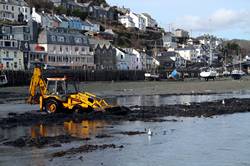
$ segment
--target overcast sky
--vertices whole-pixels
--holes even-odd
[[[176,28],[183,28],[191,32],[193,36],[197,36],[205,33],[209,33],[221,37],[229,39],[237,38],[240,39],[246,39],[250,40],[250,0],[106,0],[111,5],[124,6],[129,8],[133,11],[137,13],[147,12],[157,20],[160,26],[164,27],[167,31],[169,27]]]

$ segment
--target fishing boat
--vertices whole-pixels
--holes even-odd
[[[241,61],[241,54],[240,57],[240,62],[239,60],[240,64],[240,67],[238,71],[238,69],[234,69],[231,73],[231,77],[235,80],[238,80],[242,78],[242,76],[246,75],[245,74],[242,70]]]
[[[242,78],[243,75],[244,77],[245,73],[241,70],[233,70],[231,74],[231,76],[234,80],[238,80]]]

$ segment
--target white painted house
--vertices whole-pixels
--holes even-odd
[[[128,52],[126,52],[126,60],[128,63],[128,70],[137,70],[138,67],[136,62],[137,60],[137,58],[135,54]]]
[[[130,12],[124,15],[120,16],[119,17],[119,21],[124,25],[127,27],[135,27],[139,29],[144,30],[146,29],[146,24],[145,24],[146,22],[145,17],[144,19],[141,15],[131,12],[130,10]]]
[[[181,48],[175,49],[176,54],[177,53],[183,58],[187,61],[192,61],[192,58],[193,60],[196,56],[196,52],[195,48],[191,47],[187,48]]]
[[[170,49],[168,48],[173,48],[173,49],[177,48],[177,43],[175,37],[175,35],[173,33],[169,32],[168,32],[162,37],[163,39],[163,45],[164,47]]]
[[[139,15],[143,18],[144,18],[145,22],[145,26],[148,27],[155,27],[157,24],[156,20],[151,17],[152,16],[147,13],[143,13]]]
[[[135,27],[135,23],[133,21],[132,17],[131,17],[128,15],[122,15],[124,16],[119,16],[119,20],[126,28],[131,27]]]
[[[36,10],[33,6],[32,11],[32,12],[31,16],[32,20],[36,21],[36,22],[41,24],[42,22],[42,16],[36,12]]]
[[[24,55],[23,53],[20,49],[20,42],[17,42],[19,41],[13,39],[11,40],[7,40],[1,39],[0,42],[0,64],[3,68],[3,70],[24,70]]]
[[[125,52],[117,48],[115,48],[116,56],[116,66],[117,70],[129,70],[129,58],[126,57],[127,55]]]
[[[18,21],[18,18],[21,13],[23,16],[24,21],[26,21],[27,22],[30,18],[31,17],[30,12],[30,8],[27,3],[23,0],[1,0],[0,3],[0,19],[14,21]]]
[[[142,70],[143,68],[143,64],[142,66],[143,60],[141,56],[140,52],[139,52],[136,50],[132,48],[125,48],[124,50],[129,54],[131,55],[131,69],[134,70]]]

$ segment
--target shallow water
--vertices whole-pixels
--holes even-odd
[[[195,95],[156,95],[136,96],[122,96],[114,98],[109,98],[107,99],[110,103],[127,106],[136,106],[134,105],[143,106],[153,106],[170,105],[192,103],[198,102],[199,103],[203,102],[221,100],[231,98],[250,98],[250,91],[246,90],[244,91],[237,91],[230,93],[215,94]]]
[[[123,122],[116,124],[108,124],[104,122],[90,123],[85,121],[84,124],[74,124],[79,127],[72,127],[76,129],[74,133],[63,126],[45,127],[47,131],[47,135],[54,135],[66,133],[81,136],[88,136],[81,131],[86,124],[89,124],[88,129],[91,139],[90,144],[109,144],[124,145],[124,148],[120,150],[116,149],[110,149],[92,152],[87,154],[77,154],[59,158],[55,158],[51,161],[51,154],[54,152],[80,146],[86,144],[86,141],[74,142],[64,145],[60,148],[45,148],[41,149],[33,148],[13,148],[0,146],[0,165],[37,165],[94,165],[118,165],[122,166],[155,165],[171,165],[175,166],[184,165],[188,166],[193,165],[205,165],[209,166],[214,165],[250,165],[249,151],[250,141],[250,120],[250,113],[238,114],[224,116],[220,116],[215,118],[177,118],[178,122],[149,123],[141,122]],[[118,131],[144,131],[145,128],[149,128],[154,132],[153,136],[143,135],[128,136],[117,134]],[[10,132],[12,134],[18,131],[20,135],[30,135],[35,128],[39,134],[39,126],[27,127],[7,132],[1,131],[2,136]],[[111,134],[114,137],[101,139],[94,139],[95,134]],[[83,161],[79,160],[79,156],[83,156]]]
[[[208,94],[200,95],[161,95],[131,96],[127,96],[109,97],[103,98],[109,103],[115,105],[120,105],[129,107],[130,106],[153,106],[170,105],[179,104],[192,103],[199,102],[199,103],[203,102],[220,100],[232,98],[250,98],[250,90],[244,90],[240,91],[235,91],[231,93]],[[12,112],[17,113],[23,113],[28,111],[39,110],[39,105],[35,105],[25,104],[25,100],[21,100],[17,103],[9,102],[4,104],[0,104],[0,118],[8,116],[8,113]]]
[[[193,166],[209,166],[213,165],[242,166],[250,165],[250,151],[248,147],[250,147],[250,113],[236,114],[223,116],[219,116],[214,118],[184,118],[168,117],[168,119],[177,119],[177,122],[164,122],[160,123],[152,122],[116,122],[110,123],[103,121],[84,121],[78,124],[71,122],[66,122],[61,125],[44,126],[39,124],[29,127],[19,127],[11,129],[0,129],[0,144],[7,140],[14,140],[22,136],[29,136],[33,137],[46,136],[55,136],[65,134],[83,138],[91,138],[89,142],[84,141],[72,142],[61,147],[55,148],[48,147],[40,149],[27,147],[23,148],[16,148],[0,145],[0,165],[9,166],[16,165],[20,166],[33,165],[68,165],[72,166],[79,165],[105,165],[114,166],[118,165],[123,166],[167,165],[180,166],[180,165]],[[138,96],[127,96],[107,99],[112,103],[116,103],[127,106],[141,105],[148,106],[157,106],[171,104],[182,104],[188,102],[199,102],[219,100],[227,98],[250,98],[249,91],[239,91],[231,93],[204,95],[178,95],[170,96],[166,95]],[[107,144],[124,145],[124,149],[109,149],[100,151],[96,151],[86,154],[78,154],[52,159],[51,153],[61,151],[87,144]],[[38,109],[38,105],[32,106],[24,104],[10,104],[0,104],[0,117],[6,116],[10,112],[20,112]],[[143,131],[149,128],[153,131],[154,135],[150,138],[147,134],[143,135],[128,136],[117,134],[122,131]],[[114,137],[99,139],[95,138],[95,135],[106,134],[111,135]],[[78,158],[83,155],[82,161]]]

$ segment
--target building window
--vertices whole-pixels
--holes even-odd
[[[12,6],[12,11],[14,11],[14,6]]]
[[[51,38],[51,39],[54,43],[56,40],[56,36],[52,35]]]
[[[75,47],[75,52],[78,52],[79,50],[79,48],[77,47]]]
[[[6,10],[8,10],[8,5],[6,5]]]
[[[9,55],[9,51],[6,51],[6,56],[8,59]]]
[[[17,52],[15,50],[14,54],[14,58],[17,58]]]
[[[123,55],[121,53],[121,59],[123,59]]]
[[[64,37],[62,36],[57,36],[57,41],[60,42],[64,42]]]
[[[56,50],[56,46],[53,47],[53,51],[55,54]]]
[[[5,10],[5,5],[3,5],[3,9]]]
[[[17,68],[17,62],[14,62],[14,68]]]
[[[86,51],[85,50],[84,46],[83,48],[82,46],[82,52]]]
[[[83,44],[87,44],[87,39],[83,39]]]
[[[9,62],[6,62],[6,68],[9,68]]]
[[[21,65],[21,59],[19,59],[19,65]]]
[[[60,47],[60,52],[62,53],[63,52],[62,47],[61,45]]]
[[[82,39],[80,38],[75,38],[75,42],[78,44],[82,43]]]

